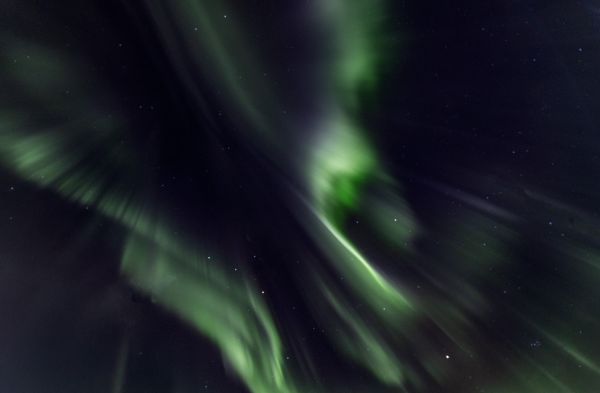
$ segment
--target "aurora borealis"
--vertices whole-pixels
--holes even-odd
[[[220,0],[97,0],[50,2],[6,0],[0,4],[0,385],[0,393],[164,393],[218,392],[223,393],[595,393],[600,392],[600,258],[598,193],[600,109],[600,8],[592,2],[424,2],[379,0],[242,1]]]

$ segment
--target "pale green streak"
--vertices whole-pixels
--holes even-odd
[[[207,1],[183,0],[166,4],[153,0],[147,0],[146,3],[155,22],[161,32],[160,37],[172,63],[186,83],[186,87],[193,91],[197,76],[202,76],[210,83],[214,83],[213,88],[224,96],[227,105],[232,105],[235,112],[241,114],[242,123],[248,126],[243,130],[253,137],[259,138],[264,147],[273,142],[271,135],[278,125],[277,116],[280,112],[272,110],[277,107],[273,86],[266,86],[263,73],[267,70],[259,61],[253,42],[244,35],[241,17],[234,13],[235,7],[224,1]],[[185,54],[191,58],[196,73],[190,73],[185,63],[187,59],[179,49],[183,45],[185,49]]]
[[[114,375],[111,393],[122,393],[125,385],[125,377],[127,368],[127,364],[129,353],[129,338],[126,336],[124,336],[119,344],[117,355],[115,363],[115,375]]]
[[[251,287],[247,281],[230,277],[219,280],[212,279],[213,276],[223,276],[222,270],[197,256],[195,260],[182,261],[160,246],[140,237],[132,236],[128,242],[123,255],[122,264],[123,273],[135,287],[150,295],[159,303],[177,315],[211,340],[221,351],[225,360],[253,393],[270,393],[274,392],[289,393],[297,391],[283,364],[283,348],[274,322],[270,316],[267,307],[255,288]]]
[[[385,12],[385,5],[383,0],[357,0],[353,1],[337,0],[322,0],[316,5],[319,15],[330,28],[334,43],[333,48],[334,55],[331,62],[330,77],[334,84],[334,88],[337,92],[336,101],[356,110],[362,94],[373,92],[379,79],[381,69],[385,66],[386,55],[388,46],[381,28]]]
[[[337,342],[341,349],[349,355],[353,360],[372,372],[379,379],[389,385],[401,385],[404,379],[402,368],[399,361],[394,354],[393,349],[371,328],[366,324],[360,316],[352,312],[352,307],[344,303],[341,297],[336,295],[329,289],[325,285],[321,285],[321,289],[330,305],[343,323],[337,330],[333,338]]]

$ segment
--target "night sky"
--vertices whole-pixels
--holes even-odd
[[[600,2],[590,0],[496,1],[288,0],[1,0],[0,5],[0,393],[600,393]]]

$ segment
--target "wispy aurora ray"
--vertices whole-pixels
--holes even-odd
[[[176,256],[163,249],[158,245],[134,236],[128,242],[123,257],[123,272],[134,286],[152,295],[162,305],[176,314],[196,328],[219,347],[225,359],[246,384],[251,391],[261,393],[275,391],[288,393],[296,391],[292,382],[283,365],[282,344],[274,322],[266,306],[255,288],[251,287],[249,283],[226,276],[221,269],[194,255]]]

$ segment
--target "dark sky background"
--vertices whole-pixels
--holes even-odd
[[[321,261],[330,258],[300,218],[311,210],[302,206],[302,177],[295,164],[313,144],[306,130],[319,101],[312,86],[322,65],[321,32],[301,12],[319,2],[254,1],[226,3],[251,47],[244,47],[268,69],[268,87],[289,116],[289,128],[276,130],[283,142],[272,149],[244,129],[244,113],[233,103],[216,70],[201,70],[191,57],[173,58],[146,3],[139,1],[4,1],[0,6],[0,133],[21,119],[18,135],[32,135],[50,128],[88,172],[81,185],[98,182],[104,191],[131,189],[130,197],[175,222],[173,237],[183,236],[196,246],[219,250],[221,268],[239,272],[262,292],[284,343],[284,360],[305,392],[469,392],[594,393],[600,391],[598,204],[599,195],[600,5],[590,1],[398,1],[386,3],[383,20],[390,51],[375,94],[365,98],[356,114],[420,228],[409,253],[387,245],[366,226],[370,209],[355,209],[343,226],[358,248],[378,259],[381,268],[410,288],[425,316],[416,324],[419,339],[395,341],[396,330],[385,329],[388,346],[416,376],[401,386],[385,385],[331,343],[337,333],[313,308],[315,303],[307,260]],[[217,345],[161,304],[161,299],[135,288],[119,271],[131,229],[95,206],[76,202],[52,186],[29,179],[5,163],[0,169],[0,393],[59,393],[249,392],[243,380],[226,363]],[[44,49],[50,58],[72,62],[82,75],[65,75],[67,82],[58,89],[24,65],[21,76],[40,88],[25,92],[12,67],[20,67],[12,49],[25,42]],[[73,125],[103,132],[93,119],[98,112],[123,121],[127,130],[98,144],[70,134]],[[121,145],[132,150],[122,162],[105,153]],[[347,303],[360,314],[364,303],[358,294],[348,294]],[[456,305],[464,325],[440,317]],[[314,262],[326,280],[339,278],[333,268]],[[375,320],[364,317],[369,330],[383,329]],[[437,350],[443,366],[429,359]],[[0,138],[6,152],[17,148]],[[42,60],[35,67],[52,69]]]

